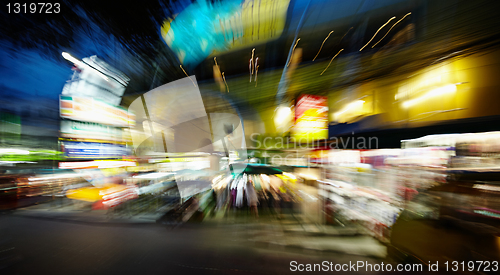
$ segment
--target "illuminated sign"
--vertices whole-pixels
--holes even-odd
[[[222,3],[211,4],[206,1],[197,1],[189,6],[176,16],[174,20],[166,20],[161,29],[161,34],[163,39],[185,66],[196,66],[212,53],[223,52],[231,49],[251,46],[257,43],[264,43],[270,40],[279,38],[284,28],[290,0],[263,0],[256,2],[249,0],[244,1],[238,0],[229,0]]]
[[[305,140],[309,141],[321,139],[327,139],[328,135],[328,114],[327,97],[323,96],[309,95],[302,95],[298,100],[295,109],[295,124],[292,131],[292,136],[298,141]]]
[[[129,154],[128,149],[122,145],[105,143],[85,142],[63,141],[62,144],[62,150],[65,156],[69,158],[115,158],[124,156]]]
[[[231,32],[237,34],[234,41],[230,41],[230,48],[246,47],[253,44],[266,42],[270,40],[278,38],[281,34],[285,26],[286,16],[290,0],[262,0],[258,2],[251,0],[247,0],[242,4],[241,11],[222,21],[222,29],[216,28],[216,31],[225,31],[225,36],[229,36]]]
[[[60,107],[61,117],[81,121],[92,122],[116,126],[123,127],[134,125],[135,121],[135,116],[122,107],[112,105],[103,101],[91,98],[70,96],[60,96]]]
[[[129,80],[129,78],[121,72],[117,70],[95,56],[91,56],[90,58],[83,58],[83,63],[67,53],[63,53],[64,58],[74,63],[78,68],[71,80],[66,83],[63,89],[62,94],[66,96],[85,96],[99,99],[114,105],[119,105]]]
[[[123,141],[123,129],[115,127],[91,122],[86,122],[67,120],[61,120],[61,128],[60,126],[61,137],[65,138],[88,139],[93,139],[115,141]]]
[[[119,168],[122,167],[135,167],[136,163],[133,161],[129,161],[121,160],[115,161],[111,160],[107,161],[101,161],[103,160],[99,161],[95,161],[73,162],[60,162],[59,164],[59,168],[62,169],[92,169],[90,168],[99,169]]]

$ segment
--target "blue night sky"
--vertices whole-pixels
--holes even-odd
[[[11,50],[12,46],[6,41],[0,39],[0,87],[5,86],[31,96],[47,97],[56,99],[61,92],[64,84],[71,76],[71,70],[72,64],[61,58],[51,58],[42,56],[40,51],[35,49],[29,50],[17,50],[14,54]],[[109,64],[119,69],[126,67],[126,70],[133,69],[134,64],[123,64],[117,54],[122,48],[113,36],[106,34],[95,24],[88,22],[91,34],[80,31],[74,32],[74,45],[67,49],[59,49],[58,55],[65,51],[79,59],[95,55]],[[340,17],[355,12],[359,8],[358,12],[381,7],[389,3],[398,2],[403,0],[369,1],[355,1],[356,5],[351,2],[316,0],[311,0],[311,7],[322,7],[318,9],[313,9],[317,14],[309,15],[304,26],[320,24],[325,20],[332,20],[333,14]],[[289,31],[294,33],[297,25],[308,1],[293,1],[292,16]],[[180,13],[190,1],[180,1],[175,5],[174,10]],[[0,88],[0,96],[8,92]],[[162,39],[158,34],[158,40]]]
[[[34,97],[43,97],[53,99],[57,99],[66,81],[69,80],[72,74],[72,64],[62,58],[58,59],[44,56],[40,51],[36,49],[12,51],[12,47],[9,42],[0,40],[0,87],[4,86]],[[79,59],[95,55],[113,64],[114,49],[118,45],[113,37],[107,36],[100,32],[98,28],[93,28],[93,32],[92,38],[82,32],[77,32],[75,40],[79,42],[70,49],[62,49],[56,54],[61,54],[64,50]],[[10,91],[0,90],[0,94],[13,93]]]
[[[71,75],[71,64],[66,64],[52,60],[47,59],[42,57],[39,52],[31,50],[26,50],[15,54],[2,47],[0,50],[0,86],[6,86],[10,88],[33,96],[37,96],[53,98],[57,98],[60,93],[65,82]],[[3,94],[6,92],[2,90],[1,93]]]

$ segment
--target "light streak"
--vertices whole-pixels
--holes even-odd
[[[257,77],[258,69],[259,65],[256,66],[255,79],[255,83],[256,81],[255,86],[256,88],[257,86]]]
[[[331,60],[328,65],[320,75],[324,75],[323,74],[329,67],[335,57],[342,51],[344,50],[342,48]]]
[[[431,90],[423,95],[413,99],[403,102],[402,105],[404,108],[408,108],[421,103],[430,99],[433,98],[444,95],[452,93],[454,93],[457,91],[456,84],[450,84]]]
[[[351,27],[344,35],[339,42],[340,43],[343,39],[349,32],[352,28],[353,30],[353,27]]]
[[[297,45],[300,40],[300,39],[299,37],[296,41],[296,42],[292,50],[292,55],[291,53],[290,59],[287,65],[287,67],[289,66],[291,62],[293,57],[294,51]]]
[[[216,60],[216,57],[214,57],[214,61],[216,66],[219,73],[220,75],[221,73],[220,68]]]
[[[216,60],[216,57],[214,57],[214,61],[216,66],[217,66],[217,69],[219,67]]]
[[[225,79],[224,72],[222,72],[222,77],[226,86],[227,90],[228,93],[229,91],[229,89],[227,83]]]
[[[370,42],[366,43],[367,44],[363,46],[359,51],[362,51],[374,38],[382,28],[386,26],[389,22],[396,18],[397,17],[393,17],[389,19],[385,24],[381,26],[369,41]]]
[[[252,49],[252,54],[251,63],[253,63],[254,55],[255,48]],[[251,73],[253,75],[254,68],[252,66]]]
[[[252,54],[251,58],[249,62],[249,71],[250,75],[249,82],[253,81],[252,80],[253,70],[254,69],[253,66],[254,60],[253,62],[254,56],[254,54],[255,48],[252,49]]]
[[[92,70],[105,80],[109,82],[109,78],[103,74],[103,73],[98,70],[94,68],[75,58],[68,53],[67,52],[63,52],[62,55],[65,59],[81,67],[88,68],[92,69]]]
[[[195,87],[197,87],[196,83],[190,78],[192,77],[189,77],[189,76],[183,68],[181,64],[180,67],[185,74],[192,82]]]
[[[258,59],[260,58],[256,57],[255,62],[255,76],[254,81],[256,82],[257,80],[257,76],[258,68],[259,64],[258,66]],[[257,84],[257,82],[255,85],[256,88]]]
[[[249,77],[249,82],[253,81],[252,80],[252,63],[253,59],[250,59],[249,62],[249,75],[250,79]]]
[[[322,43],[320,48],[317,54],[314,58],[313,61],[315,61],[315,60],[319,54],[324,44],[329,37],[334,31],[331,31],[328,35],[324,40],[323,43]]]
[[[412,12],[408,13],[402,18],[393,25],[381,39],[376,43],[371,47],[373,48],[384,39],[391,30],[400,22],[409,15],[412,14],[410,13]]]
[[[334,114],[334,115],[336,118],[346,112],[352,109],[357,109],[363,106],[364,102],[363,100],[357,100],[348,104],[342,109]]]
[[[31,153],[27,150],[17,149],[5,148],[1,148],[0,150],[0,154],[17,154],[26,155]]]

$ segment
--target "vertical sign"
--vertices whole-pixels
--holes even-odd
[[[328,139],[328,112],[327,97],[314,95],[303,95],[298,98],[295,110],[295,124],[292,131],[292,138],[293,136],[297,142],[308,142],[321,139]]]

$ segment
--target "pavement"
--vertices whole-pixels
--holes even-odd
[[[157,214],[125,215],[116,215],[105,210],[79,211],[69,211],[49,209],[31,209],[29,208],[24,208],[16,210],[12,214],[14,215],[37,219],[42,219],[80,223],[115,225],[155,225],[157,220],[162,214]]]
[[[387,256],[387,247],[372,237],[360,226],[352,225],[347,227],[323,225],[310,222],[300,214],[296,213],[282,214],[279,220],[271,214],[262,213],[258,219],[243,211],[239,211],[224,215],[216,215],[208,217],[200,223],[190,222],[182,226],[210,227],[230,230],[235,238],[242,242],[257,248],[275,251],[288,251],[300,253],[339,253],[383,259]],[[45,203],[18,209],[12,212],[12,216],[18,216],[27,218],[86,224],[113,226],[163,226],[156,222],[164,213],[156,213],[120,214],[116,212],[107,210],[90,210],[80,205],[70,204],[50,204]]]
[[[361,261],[373,264],[380,263],[379,259],[355,255],[335,254],[298,253],[287,249],[281,250],[263,249],[257,246],[249,245],[245,232],[257,230],[263,227],[257,223],[247,224],[227,224],[218,226],[175,228],[168,228],[157,226],[108,226],[108,224],[89,224],[30,218],[13,214],[0,215],[0,229],[4,229],[0,239],[7,238],[8,247],[15,248],[9,253],[20,260],[9,269],[0,269],[0,274],[152,274],[282,274],[294,273],[289,264],[293,261],[303,264],[316,264],[328,261],[337,264],[348,264],[352,261]],[[357,274],[374,274],[360,270]]]
[[[219,227],[226,227],[230,226],[235,234],[240,233],[245,240],[249,244],[259,248],[275,251],[285,251],[294,252],[302,254],[307,253],[323,254],[336,253],[361,256],[379,259],[385,259],[387,255],[387,246],[371,236],[361,227],[354,225],[348,227],[332,226],[313,224],[308,224],[301,222],[300,215],[294,214],[287,214],[284,219],[279,220],[273,219],[261,220],[249,223],[220,224]]]

